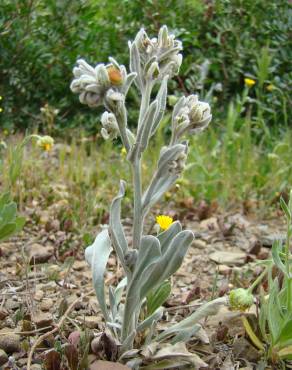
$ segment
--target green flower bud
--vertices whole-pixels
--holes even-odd
[[[244,311],[251,307],[254,301],[254,297],[253,296],[247,289],[239,288],[238,289],[232,290],[230,293],[229,297],[229,301],[231,309],[235,310]]]

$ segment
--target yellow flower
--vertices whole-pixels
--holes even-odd
[[[125,147],[124,146],[121,150],[121,153],[124,157],[127,153],[127,151]]]
[[[256,81],[252,79],[249,78],[245,78],[244,81],[245,85],[250,88],[251,87],[254,85],[255,85]]]
[[[54,139],[52,137],[48,136],[42,136],[41,138],[40,136],[37,142],[37,145],[45,151],[51,151],[52,148],[54,144]]]
[[[270,92],[274,90],[275,88],[276,87],[272,84],[268,84],[270,85],[267,85],[266,89]]]
[[[156,217],[156,221],[162,230],[166,230],[170,227],[173,222],[173,218],[168,216],[162,215],[160,215]]]
[[[3,108],[0,107],[0,113],[3,112]]]
[[[0,96],[0,100],[2,100],[2,96]]]

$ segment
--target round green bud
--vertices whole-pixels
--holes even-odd
[[[254,301],[254,297],[253,296],[247,289],[240,288],[233,290],[230,292],[229,299],[230,306],[232,310],[235,310],[244,311],[251,307]]]

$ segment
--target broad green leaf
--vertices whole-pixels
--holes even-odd
[[[17,207],[15,203],[13,202],[11,202],[5,205],[4,206],[1,211],[1,217],[2,217],[4,222],[7,223],[13,222],[14,221],[16,217]]]
[[[91,246],[87,247],[85,251],[85,256],[86,260],[90,265],[92,269],[93,283],[97,298],[106,321],[109,321],[109,316],[108,312],[105,298],[104,285],[104,275],[106,267],[107,262],[112,249],[111,246],[111,242],[109,237],[108,230],[104,230],[98,234],[94,242]]]
[[[292,345],[292,319],[291,319],[287,322],[286,322],[279,335],[277,342],[281,347],[284,346]]]
[[[157,309],[167,300],[171,292],[171,285],[169,281],[164,281],[161,285],[156,288],[155,288],[147,294],[147,314],[148,316],[152,314]]]
[[[14,223],[8,223],[1,227],[0,230],[0,241],[1,241],[9,237],[15,232],[16,228],[16,224]]]
[[[10,201],[10,194],[11,193],[7,192],[3,194],[2,194],[0,198],[0,214],[1,212],[1,211],[5,204],[9,203]]]
[[[24,217],[17,217],[15,220],[16,227],[15,232],[18,232],[22,230],[26,222],[26,218]]]

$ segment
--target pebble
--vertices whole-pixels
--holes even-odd
[[[43,299],[41,303],[40,308],[43,311],[49,311],[52,307],[54,305],[54,301],[50,298],[47,298]]]
[[[193,247],[200,249],[205,249],[207,245],[207,243],[206,242],[200,239],[195,239],[192,244]]]
[[[91,329],[99,328],[98,327],[98,322],[101,320],[96,316],[87,316],[83,317],[80,317],[78,318],[79,320],[84,322],[85,326]]]
[[[231,265],[235,265],[239,266],[244,264],[246,259],[246,253],[242,252],[238,252],[218,251],[209,255],[209,258],[213,261],[219,264],[222,264],[230,266]]]
[[[51,314],[46,312],[39,312],[33,317],[33,321],[37,327],[37,328],[41,328],[49,326],[53,323],[53,318]]]
[[[15,352],[19,352],[21,350],[20,341],[20,335],[12,333],[11,334],[1,335],[1,333],[7,332],[11,332],[11,328],[5,328],[1,330],[0,331],[0,348],[8,354],[11,354]]]
[[[41,290],[37,290],[34,296],[34,299],[37,301],[41,301],[44,296],[44,292]]]
[[[27,252],[29,256],[30,260],[30,264],[32,264],[37,263],[35,264],[43,263],[47,262],[53,254],[53,247],[51,246],[46,247],[38,243],[33,243],[27,247]]]

